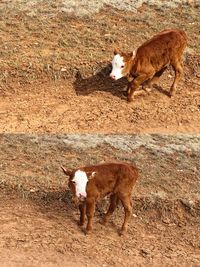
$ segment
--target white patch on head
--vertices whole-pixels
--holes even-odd
[[[79,170],[75,172],[74,177],[72,180],[75,184],[76,194],[77,197],[84,197],[84,199],[87,195],[86,191],[86,187],[88,180],[87,174],[83,171]]]
[[[112,70],[110,76],[112,78],[116,80],[122,78],[124,75],[123,76],[122,71],[125,65],[124,60],[124,58],[118,54],[116,54],[113,59],[112,62]]]

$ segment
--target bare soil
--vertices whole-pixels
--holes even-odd
[[[136,135],[130,136],[114,135],[47,135],[5,134],[0,136],[0,159],[1,165],[0,182],[0,217],[1,227],[0,234],[1,238],[0,247],[0,265],[9,266],[133,266],[200,266],[200,240],[199,236],[200,218],[200,195],[199,191],[200,181],[199,177],[200,165],[200,136],[184,135],[171,136],[165,135]],[[105,228],[98,223],[108,206],[108,199],[102,200],[97,206],[94,223],[94,230],[91,235],[85,236],[84,231],[77,224],[79,215],[77,208],[71,203],[71,195],[67,187],[67,180],[60,167],[62,165],[73,168],[81,165],[100,163],[98,162],[123,161],[131,162],[137,165],[139,169],[140,177],[134,191],[133,200],[133,215],[130,221],[127,235],[121,238],[117,235],[123,219],[123,211],[120,205]]]
[[[55,0],[13,1],[5,0],[0,2],[0,197],[0,266],[7,266],[169,266],[200,266],[200,239],[199,235],[200,223],[200,135],[200,55],[199,51],[200,39],[199,1],[188,1],[192,5],[180,5],[180,1],[162,1],[149,1],[151,6],[134,1],[104,0],[102,6],[102,1],[82,1],[80,6],[72,0],[68,1]],[[119,237],[117,233],[123,218],[123,211],[120,205],[106,228],[97,223],[103,215],[108,204],[107,198],[98,204],[95,217],[94,232],[86,237],[83,230],[77,224],[78,212],[71,202],[71,195],[67,188],[66,178],[60,169],[61,165],[72,167],[114,160],[118,160],[136,163],[140,171],[140,178],[135,188],[133,198],[133,215],[130,222],[128,233],[125,237]],[[109,79],[110,63],[114,47],[118,46],[124,50],[129,51],[136,48],[156,32],[170,27],[177,27],[185,30],[189,38],[188,48],[184,55],[185,74],[178,87],[176,95],[170,99],[167,94],[173,79],[173,71],[169,68],[151,93],[144,92],[129,105],[123,93],[128,82],[124,79],[114,82]],[[137,2],[136,9],[132,6]]]
[[[63,11],[54,1],[35,1],[34,7],[26,6],[25,11],[22,4],[15,8],[10,4],[1,4],[0,15],[1,41],[0,52],[1,56],[0,67],[1,72],[0,87],[0,132],[75,133],[163,133],[200,133],[200,57],[199,50],[200,38],[199,32],[200,24],[199,17],[200,7],[184,6],[174,9],[170,9],[166,7],[149,7],[144,4],[135,12],[119,10],[109,6],[88,17],[76,17]],[[185,74],[178,87],[176,94],[171,100],[167,95],[174,76],[174,72],[170,69],[164,73],[159,83],[150,94],[143,92],[142,96],[135,97],[134,103],[128,104],[124,95],[124,91],[127,83],[126,79],[114,82],[109,79],[110,63],[115,45],[128,52],[135,49],[154,34],[162,29],[176,27],[184,29],[188,36],[188,47],[184,56]]]
[[[176,208],[181,219],[176,223],[168,221],[162,223],[158,215],[154,215],[155,211],[145,212],[141,212],[139,216],[132,216],[127,236],[122,238],[117,235],[117,230],[121,224],[123,218],[121,209],[117,211],[113,218],[105,229],[98,222],[100,216],[99,211],[95,221],[95,229],[92,235],[85,236],[77,225],[77,221],[78,215],[76,210],[65,203],[57,199],[49,201],[42,200],[38,201],[23,200],[13,194],[5,193],[0,195],[0,214],[1,228],[0,232],[1,238],[0,244],[1,250],[1,255],[0,262],[1,266],[162,266],[199,266],[200,256],[199,257],[200,245],[198,236],[199,230],[199,217],[192,216],[183,210],[182,206],[176,205]]]

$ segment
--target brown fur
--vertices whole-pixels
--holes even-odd
[[[123,71],[124,75],[127,75],[128,79],[130,82],[128,86],[128,101],[132,101],[132,97],[135,91],[140,85],[146,81],[148,81],[148,86],[151,87],[153,83],[155,83],[170,64],[172,66],[175,72],[175,77],[169,93],[170,98],[174,94],[177,84],[180,79],[183,72],[183,68],[182,55],[185,48],[187,44],[187,37],[184,31],[176,29],[168,29],[161,32],[157,34],[143,44],[137,49],[135,57],[134,57],[129,52],[128,54],[121,52],[120,55],[124,57],[125,67]],[[116,53],[116,51],[113,52]]]
[[[68,184],[75,198],[75,187],[72,181],[74,174],[77,170],[81,170],[87,173],[89,180],[86,188],[87,196],[85,200],[81,202],[79,200],[80,220],[80,225],[83,225],[85,221],[85,215],[87,215],[88,223],[87,222],[86,232],[92,231],[92,222],[95,210],[95,206],[98,201],[107,195],[110,195],[110,205],[108,210],[102,222],[105,225],[108,219],[108,218],[114,211],[116,207],[119,200],[121,201],[125,212],[125,216],[123,224],[121,229],[120,234],[126,233],[128,221],[131,215],[132,207],[131,199],[133,187],[138,177],[138,173],[137,168],[127,163],[104,163],[98,165],[81,167],[72,171],[67,170],[63,168],[64,173],[69,176],[69,180]],[[95,172],[94,177],[90,178],[93,172]]]

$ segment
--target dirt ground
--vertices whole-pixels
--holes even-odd
[[[200,133],[200,59],[199,48],[200,40],[199,29],[200,25],[199,16],[199,7],[186,6],[174,9],[158,7],[151,8],[144,4],[135,12],[119,10],[109,6],[88,17],[76,17],[65,12],[53,1],[36,1],[31,10],[28,5],[25,11],[22,4],[14,7],[10,4],[1,4],[0,29],[1,27],[0,66],[1,73],[0,82],[0,132],[20,132],[81,133],[174,133],[178,132],[187,133]],[[163,76],[154,91],[148,94],[144,92],[141,96],[135,97],[134,103],[128,104],[124,95],[124,91],[127,83],[126,79],[114,82],[109,79],[110,63],[115,45],[128,52],[134,49],[161,29],[175,27],[184,29],[188,36],[188,47],[184,55],[185,75],[179,85],[175,96],[171,100],[167,95],[174,76],[173,70],[169,69]]]
[[[0,264],[7,266],[162,266],[199,266],[200,260],[200,240],[199,236],[200,218],[200,196],[199,191],[200,181],[199,177],[200,165],[200,136],[184,135],[173,136],[169,135],[135,135],[131,136],[95,135],[86,136],[82,135],[53,135],[1,134],[0,139],[0,159],[1,165],[0,182],[0,219],[1,225],[0,234],[1,238],[0,245]],[[88,164],[93,164],[106,161],[126,161],[138,165],[140,177],[135,188],[133,198],[133,215],[130,222],[127,235],[121,238],[117,235],[123,219],[123,211],[120,205],[105,228],[98,222],[105,212],[109,201],[105,199],[97,205],[93,233],[87,237],[77,223],[79,215],[77,208],[71,203],[71,195],[67,187],[67,180],[60,167],[62,165],[71,168]]]
[[[2,0],[0,6],[0,194],[0,266],[105,266],[200,266],[200,190],[200,55],[199,51],[200,39],[199,1],[189,1],[191,5],[179,5],[180,1],[131,1],[107,0],[81,1],[79,6],[76,1],[50,0],[35,1],[13,0]],[[72,203],[66,179],[60,168],[61,164],[72,168],[80,166],[115,160],[137,163],[141,176],[135,188],[133,198],[133,214],[126,237],[119,237],[117,233],[123,219],[123,211],[120,205],[106,228],[97,223],[106,210],[108,203],[107,198],[98,204],[95,216],[94,232],[87,236],[77,224],[78,212]],[[128,104],[124,95],[126,79],[114,82],[109,79],[110,66],[113,50],[116,46],[128,51],[136,48],[156,32],[168,27],[176,27],[184,29],[188,36],[188,47],[184,55],[185,74],[178,87],[176,95],[170,99],[167,95],[174,76],[172,69],[168,69],[152,92],[136,97],[133,103]],[[149,2],[150,6],[138,2]]]
[[[122,210],[118,211],[106,228],[103,228],[98,222],[100,215],[95,219],[95,229],[93,234],[86,237],[77,225],[77,211],[68,206],[63,202],[56,199],[47,202],[43,200],[38,202],[28,200],[24,201],[20,198],[6,192],[6,194],[1,194],[0,201],[0,215],[1,227],[0,231],[1,239],[0,243],[1,251],[1,255],[0,262],[1,266],[199,266],[200,257],[199,250],[200,245],[198,236],[199,228],[198,222],[199,218],[180,213],[184,218],[180,220],[184,223],[177,224],[166,221],[166,224],[155,217],[153,210],[149,215],[144,214],[131,218],[130,228],[126,237],[120,238],[116,232],[122,221]]]

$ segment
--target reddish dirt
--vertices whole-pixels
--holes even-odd
[[[200,137],[184,136],[177,137],[160,135],[149,137],[142,136],[129,138],[120,135],[115,139],[115,143],[127,140],[128,150],[124,150],[124,145],[117,149],[107,142],[98,143],[92,148],[83,136],[77,135],[73,142],[70,136],[63,136],[43,135],[45,136],[8,134],[0,136],[0,160],[1,164],[0,181],[0,266],[128,266],[199,266],[200,260],[200,241],[199,234],[200,220],[199,169],[200,155],[199,151]],[[133,215],[130,221],[127,235],[121,238],[117,235],[123,219],[123,211],[120,205],[105,228],[98,222],[107,208],[108,202],[105,198],[97,206],[94,222],[94,232],[87,237],[77,223],[79,215],[77,208],[73,206],[70,193],[66,186],[66,178],[61,169],[61,165],[71,168],[99,162],[116,160],[136,163],[139,169],[140,177],[134,190],[133,199]],[[95,135],[87,139],[95,142]],[[148,143],[148,148],[142,144],[142,140]],[[137,148],[133,148],[137,142],[141,145]]]
[[[21,90],[13,94],[6,96],[1,104],[1,123],[0,128],[1,132],[34,132],[41,133],[45,132],[58,133],[124,133],[177,133],[200,133],[200,90],[196,87],[186,90],[185,86],[181,83],[181,88],[174,97],[173,99],[156,90],[148,95],[147,94],[136,98],[134,102],[130,104],[126,102],[125,98],[121,99],[122,92],[117,91],[114,84],[109,88],[111,92],[101,90],[95,91],[87,95],[77,95],[72,83],[68,81],[52,82],[40,85],[36,85],[26,86],[25,90]],[[100,87],[103,87],[104,82],[102,79]]]
[[[200,243],[197,237],[198,230],[195,218],[192,218],[181,225],[160,222],[152,215],[150,220],[149,214],[131,218],[131,224],[127,236],[122,238],[118,236],[116,232],[122,220],[121,212],[118,211],[107,227],[102,227],[98,222],[98,216],[95,220],[95,229],[92,235],[85,236],[78,226],[76,226],[76,220],[78,215],[76,210],[57,200],[49,202],[42,201],[32,202],[28,200],[24,201],[13,194],[0,194],[0,217],[1,227],[0,231],[1,239],[0,243],[1,251],[1,255],[0,262],[1,266],[148,266],[199,266],[200,255],[199,250]]]
[[[79,18],[58,11],[57,1],[34,1],[34,5],[21,10],[17,2],[4,0],[0,5],[0,56],[0,132],[5,134],[0,135],[0,266],[156,266],[200,266],[199,211],[199,168],[200,156],[199,152],[200,114],[200,60],[199,47],[200,41],[199,30],[200,26],[199,15],[200,7],[181,7],[173,10],[159,7],[153,8],[143,5],[136,13],[128,11],[119,11],[111,7],[107,7],[91,17]],[[97,208],[94,233],[86,237],[77,225],[78,211],[72,204],[69,193],[66,189],[66,179],[60,171],[61,163],[71,167],[111,160],[123,160],[137,163],[140,169],[141,179],[136,187],[133,199],[134,211],[127,236],[120,238],[117,233],[122,221],[123,211],[119,208],[106,228],[97,223],[105,209],[106,200]],[[171,100],[166,94],[172,82],[173,71],[170,69],[163,75],[158,86],[150,94],[144,93],[128,105],[124,96],[126,81],[112,82],[108,77],[110,69],[109,62],[112,57],[113,46],[117,46],[127,51],[134,49],[156,32],[168,27],[179,27],[187,32],[189,40],[188,48],[184,56],[185,75],[179,85],[175,96]],[[110,133],[131,134],[140,133],[139,140],[144,138],[145,142],[136,148],[131,148],[130,144],[126,144],[131,151],[120,151],[107,142],[94,148],[89,147],[84,150],[81,146],[73,150],[62,135],[67,133]],[[142,133],[169,133],[173,135],[167,139],[161,135],[152,137],[152,143]],[[192,133],[190,143],[185,136],[177,137],[177,133]],[[83,145],[88,142],[78,136],[74,143],[80,138]],[[50,134],[40,140],[43,133]],[[174,143],[170,143],[170,138],[174,138]],[[158,138],[160,144],[154,146]],[[58,133],[57,139],[52,133]],[[36,134],[29,137],[28,133]]]
[[[165,16],[165,10],[159,9],[151,9],[144,5],[142,9],[137,13],[119,11],[110,7],[89,18],[80,18],[70,17],[61,13],[56,14],[52,17],[42,13],[37,16],[31,16],[21,11],[16,13],[7,7],[2,13],[1,27],[2,31],[2,44],[0,51],[2,56],[0,68],[1,72],[0,87],[1,98],[0,103],[0,132],[14,132],[89,133],[174,133],[178,132],[187,133],[200,133],[200,81],[199,26],[199,7],[193,8],[181,8],[179,13],[175,10],[168,10],[168,20]],[[149,94],[144,92],[142,96],[135,97],[134,103],[128,104],[124,96],[126,81],[112,82],[109,77],[109,62],[112,58],[113,46],[118,46],[124,50],[129,51],[136,48],[156,32],[164,28],[175,27],[183,28],[188,36],[188,46],[185,56],[185,75],[179,85],[175,96],[171,100],[166,94],[172,83],[174,74],[171,69],[164,73],[157,87]],[[157,26],[152,22],[158,21]]]

